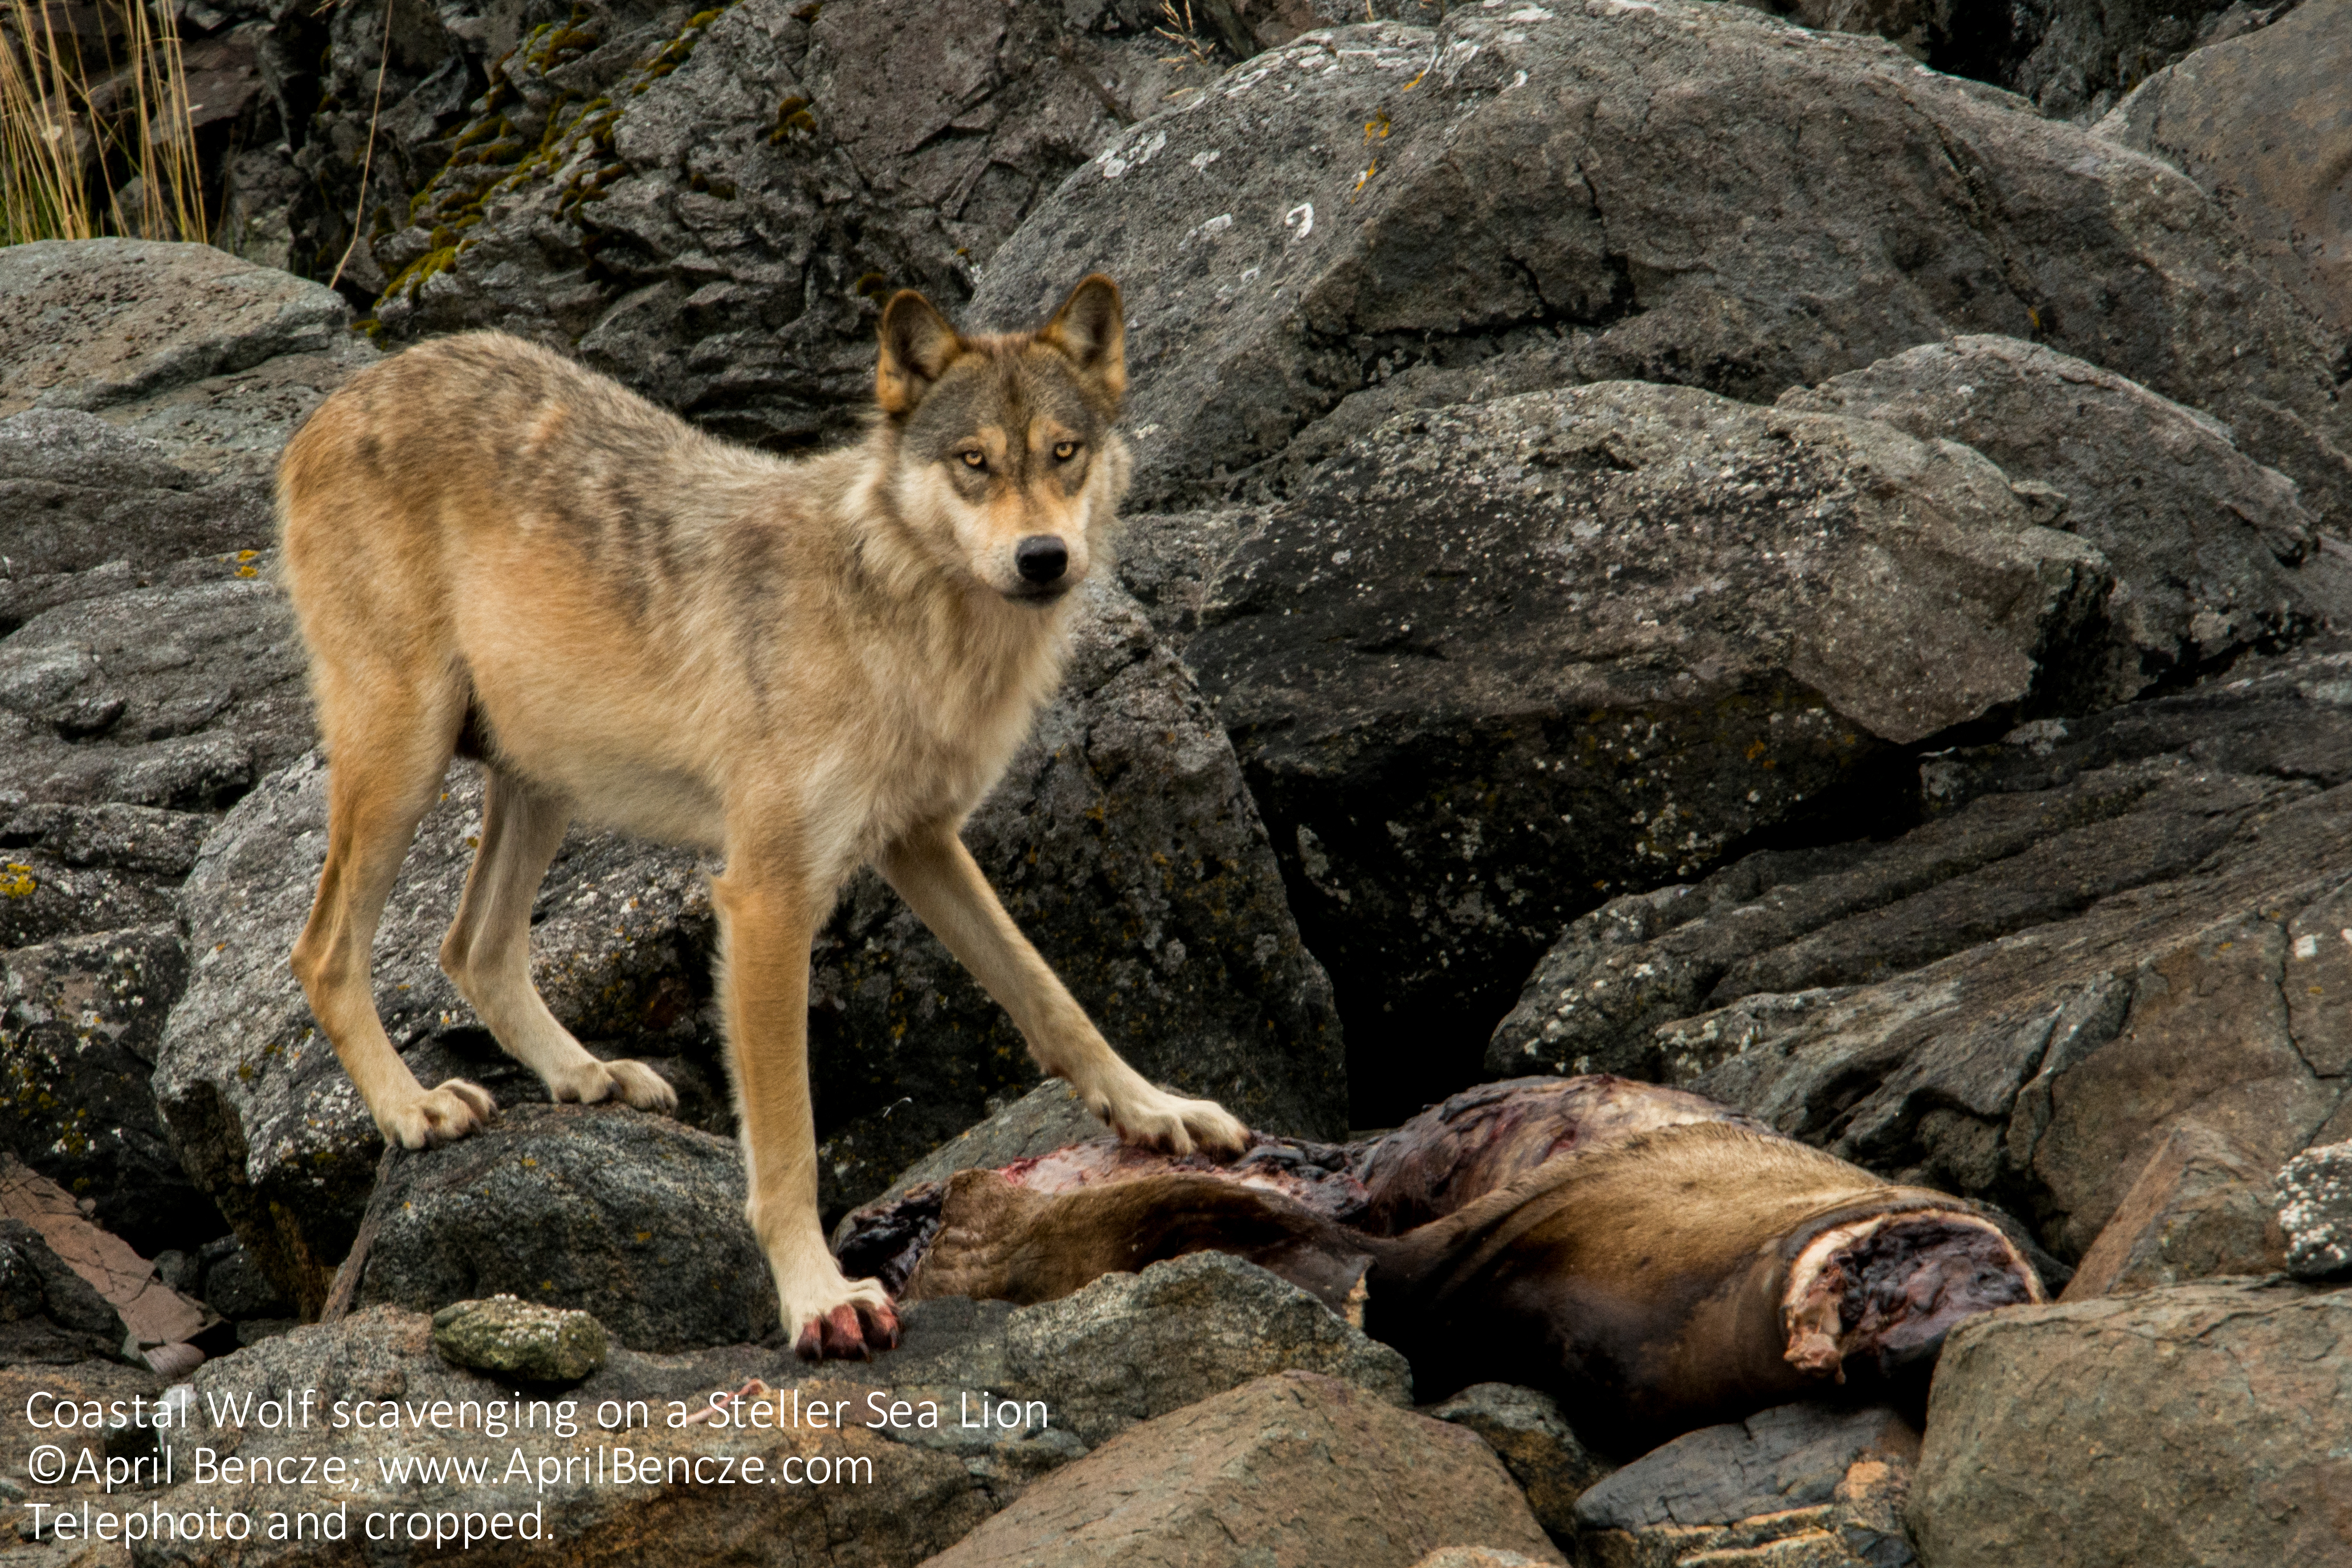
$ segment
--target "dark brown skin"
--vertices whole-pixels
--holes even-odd
[[[1839,1388],[1874,1397],[1918,1392],[1949,1327],[1975,1311],[2039,1297],[2030,1268],[1972,1205],[1927,1189],[1899,1187],[1696,1095],[1617,1079],[1526,1079],[1466,1091],[1371,1143],[1344,1148],[1262,1138],[1233,1168],[1161,1158],[1097,1141],[992,1172],[970,1172],[855,1217],[844,1263],[887,1263],[911,1299],[955,1294],[1031,1302],[1056,1299],[1099,1276],[1212,1247],[1246,1257],[1343,1310],[1362,1300],[1365,1329],[1406,1352],[1423,1401],[1489,1379],[1539,1385],[1591,1418],[1591,1440],[1631,1455],[1683,1431]],[[1792,1273],[1819,1238],[1804,1299],[1826,1334],[1811,1360],[1788,1314]]]

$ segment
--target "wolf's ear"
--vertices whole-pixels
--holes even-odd
[[[964,346],[952,327],[921,293],[910,289],[898,291],[887,301],[879,324],[880,350],[877,374],[877,400],[884,413],[898,416],[911,412]]]
[[[1081,279],[1038,337],[1061,348],[1076,363],[1080,372],[1098,383],[1115,406],[1124,395],[1126,381],[1122,302],[1117,284],[1099,272]]]

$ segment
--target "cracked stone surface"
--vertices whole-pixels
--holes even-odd
[[[2043,510],[2048,521],[2099,548],[2116,574],[2108,613],[2141,688],[2224,661],[2245,648],[2293,641],[2320,619],[2296,568],[2319,552],[2314,520],[2288,479],[2242,455],[2221,423],[2079,359],[2016,339],[1980,335],[1921,345],[1874,365],[1782,395],[1779,405],[1879,419],[1926,440],[1958,440],[1989,458]]]
[[[2231,1138],[2266,1173],[2308,1144],[2345,1135],[2352,1085],[2351,928],[2352,655],[2337,641],[2241,665],[2230,678],[2083,719],[2026,725],[2001,743],[1935,755],[1921,769],[1931,820],[1890,843],[1751,857],[1699,883],[1614,900],[1570,928],[1490,1044],[1490,1069],[1619,1070],[1654,1075],[1715,1095],[1864,1164],[2000,1204],[2030,1218],[2061,1258],[2081,1258],[2175,1124],[2197,1121]]]
[[[2082,542],[2042,526],[1994,468],[1965,447],[1922,442],[1878,422],[1756,408],[1691,388],[1607,382],[1394,417],[1318,468],[1290,501],[1262,513],[1225,560],[1184,651],[1234,742],[1289,874],[1292,901],[1346,1008],[1361,1125],[1388,1125],[1478,1076],[1474,1022],[1496,1016],[1564,923],[1602,892],[1701,869],[1736,841],[1812,817],[1894,750],[1996,711],[2078,711],[2113,699],[2105,560]]]
[[[194,1236],[218,1232],[219,1215],[184,1172],[148,1085],[166,1016],[184,986],[185,963],[177,931],[169,923],[67,938],[0,952],[0,1144],[37,1172],[94,1205],[93,1218],[149,1255]]]
[[[315,1024],[286,956],[307,918],[325,852],[326,768],[314,752],[269,777],[239,802],[207,841],[180,895],[191,952],[189,991],[173,1013],[158,1055],[153,1088],[189,1173],[236,1226],[254,1259],[294,1298],[314,1311],[355,1233],[383,1145],[353,1086]],[[706,1012],[711,923],[707,883],[694,854],[575,831],[559,852],[534,905],[532,978],[558,1016],[600,1055],[646,1058],[681,1090],[681,1115],[731,1124],[713,1086],[718,1036]],[[539,1079],[499,1050],[438,966],[437,954],[479,835],[480,777],[472,765],[457,766],[419,829],[383,921],[373,954],[376,1005],[392,1041],[424,1083],[466,1076],[507,1102],[546,1099]]]
[[[1463,375],[1511,358],[1546,384],[1632,377],[1691,384],[1759,402],[1953,333],[1998,333],[2043,342],[2231,423],[2250,456],[2293,477],[2322,518],[2352,501],[2351,437],[2324,346],[2200,189],[2168,166],[2036,114],[2009,94],[1926,70],[1882,39],[1798,31],[1737,7],[1663,3],[1454,9],[1438,31],[1370,24],[1302,36],[1128,132],[1044,203],[993,259],[975,304],[992,321],[1028,317],[1078,272],[1097,267],[1128,281],[1139,506],[1210,500],[1345,400],[1424,363]]]
[[[1922,1559],[1941,1568],[1988,1568],[2030,1562],[2057,1568],[2122,1568],[2163,1563],[2328,1563],[2343,1557],[2346,1524],[2332,1501],[2340,1488],[2342,1415],[2352,1396],[2352,1294],[2234,1282],[2177,1286],[2134,1296],[1984,1313],[1953,1332],[1937,1371],[1908,1519]]]
[[[1034,0],[874,0],[812,8],[797,0],[751,0],[709,10],[652,0],[601,1],[572,11],[506,3],[461,19],[420,18],[397,57],[384,112],[398,152],[370,173],[370,237],[354,273],[389,338],[492,325],[562,347],[709,428],[767,445],[791,445],[853,431],[871,385],[876,311],[891,289],[917,286],[955,314],[1000,243],[1055,184],[1133,119],[1155,110],[1174,77],[1157,5],[1127,0],[1061,5]],[[341,249],[358,200],[359,157],[384,15],[378,3],[340,7],[330,23],[338,110],[314,118],[301,158],[341,200],[299,205],[295,226],[325,254]]]
[[[2344,161],[2352,152],[2352,107],[2337,89],[2352,70],[2352,6],[2344,0],[2303,0],[2268,8],[2271,25],[2201,49],[2145,79],[2095,127],[2095,134],[2168,160],[2209,191],[2238,224],[2256,255],[2265,260],[2336,345],[2338,366],[2352,368],[2352,199],[2343,181]]]

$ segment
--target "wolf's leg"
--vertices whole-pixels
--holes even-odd
[[[859,1356],[897,1345],[898,1327],[887,1293],[877,1280],[846,1280],[827,1247],[819,1218],[816,1151],[807,1065],[806,1032],[810,950],[824,900],[812,879],[776,861],[783,858],[730,843],[728,872],[712,882],[722,946],[721,995],[748,1170],[747,1215],[772,1265],[785,1327],[802,1357]]]
[[[453,751],[463,707],[446,693],[399,691],[387,680],[338,703],[333,672],[321,670],[320,706],[330,745],[328,849],[311,915],[291,954],[292,966],[303,984],[311,1009],[386,1140],[413,1150],[461,1137],[495,1115],[495,1102],[483,1089],[454,1079],[427,1092],[393,1047],[378,1016],[372,994],[371,952],[383,905],[421,818],[433,801]]]
[[[480,844],[456,916],[440,950],[440,963],[506,1051],[541,1077],[555,1102],[596,1102],[617,1094],[636,1108],[669,1111],[677,1105],[674,1089],[648,1068],[635,1061],[599,1062],[554,1018],[530,980],[529,963],[530,914],[535,892],[564,835],[569,813],[562,802],[494,767],[487,770]]]
[[[1244,1126],[1215,1102],[1176,1096],[1151,1085],[1115,1053],[1003,909],[952,825],[936,822],[910,832],[885,852],[877,867],[917,914],[1014,1019],[1044,1072],[1067,1080],[1094,1113],[1129,1141],[1182,1155],[1198,1148],[1212,1153],[1236,1154],[1248,1143]]]

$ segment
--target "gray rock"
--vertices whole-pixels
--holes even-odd
[[[1918,1454],[1919,1435],[1902,1416],[1888,1409],[1800,1404],[1775,1407],[1740,1423],[1706,1427],[1679,1436],[1587,1489],[1576,1504],[1576,1516],[1586,1529],[1636,1531],[1660,1525],[1720,1525],[1763,1514],[1831,1502],[1850,1467],[1864,1458],[1909,1461]]]
[[[1313,1296],[1255,1265],[1221,1252],[1206,1251],[1152,1265],[1138,1274],[1108,1274],[1066,1298],[1015,1310],[1006,1321],[1006,1372],[1015,1384],[1036,1389],[1060,1418],[1088,1446],[1100,1444],[1113,1434],[1269,1373],[1295,1370],[1327,1374],[1402,1407],[1411,1406],[1411,1372],[1402,1356],[1341,1319]]]
[[[2273,659],[2243,659],[2229,677],[2084,719],[2027,724],[2003,742],[1930,756],[1920,771],[1927,823],[1888,842],[1754,856],[1696,885],[1620,900],[1570,928],[1490,1044],[1489,1072],[1622,1070],[1695,1087],[1876,1170],[1995,1202],[2030,1218],[2052,1251],[2081,1258],[2179,1120],[2198,1121],[2238,1142],[2252,1166],[2271,1170],[2308,1143],[2345,1136],[2343,1070],[2352,1037],[2331,1003],[2352,990],[2332,842],[2352,804],[2352,656],[2340,644],[2313,644]]]
[[[53,1251],[40,1233],[24,1220],[0,1217],[0,1365],[25,1364],[62,1365],[100,1358],[124,1361],[130,1331],[116,1309]]]
[[[20,244],[0,255],[0,417],[28,408],[82,410],[160,443],[168,458],[184,467],[265,482],[287,434],[332,387],[374,353],[349,335],[350,310],[332,289],[205,245],[109,238]]]
[[[1173,514],[1131,514],[1122,520],[1117,545],[1119,581],[1147,615],[1156,634],[1179,654],[1198,626],[1212,586],[1244,534],[1257,523],[1257,513],[1241,509],[1221,508],[1199,512]]]
[[[1397,417],[1324,467],[1236,547],[1185,655],[1215,700],[1286,865],[1303,932],[1333,975],[1350,1031],[1359,1125],[1386,1125],[1478,1075],[1461,1025],[1500,1015],[1537,957],[1593,895],[1700,870],[1735,842],[1821,815],[1885,752],[1996,712],[2080,710],[2109,688],[2102,654],[2106,571],[2095,550],[2038,524],[1992,466],[1964,447],[1925,444],[1877,422],[1757,408],[1688,388],[1612,382]]]
[[[1297,1371],[1257,1379],[1120,1434],[1087,1456],[1045,1479],[940,1557],[936,1568],[978,1568],[1049,1563],[1075,1567],[1120,1563],[1344,1563],[1366,1568],[1409,1568],[1438,1547],[1471,1542],[1517,1552],[1539,1563],[1561,1563],[1494,1455],[1470,1433],[1402,1411],[1334,1379]]]
[[[2235,221],[2254,254],[2266,261],[2333,342],[2339,372],[2352,363],[2352,205],[2347,205],[2341,172],[2352,150],[2352,104],[2346,104],[2340,86],[2352,70],[2352,12],[2343,0],[2305,0],[2266,8],[2274,24],[2205,47],[2146,79],[2095,128],[2097,135],[2168,160],[2208,191]]]
[[[2246,647],[2293,641],[2316,618],[2293,568],[2317,552],[2314,525],[2289,479],[2238,453],[2227,429],[2115,374],[2044,347],[2002,337],[1969,336],[1921,346],[1811,388],[1784,393],[1780,405],[1878,419],[1922,438],[1961,441],[1997,463],[2013,485],[2048,486],[2049,521],[2098,547],[2116,574],[2108,616],[2144,686],[2224,661]]]
[[[1253,1127],[1328,1139],[1346,1129],[1345,1068],[1329,984],[1294,922],[1279,868],[1234,751],[1192,678],[1120,592],[1097,585],[1063,685],[995,792],[969,820],[963,836],[1008,910],[1119,1052],[1147,1078],[1219,1100]],[[878,1193],[910,1163],[987,1114],[990,1099],[1026,1091],[1036,1071],[1013,1023],[872,872],[855,878],[816,947],[812,988],[812,1044],[825,1212],[835,1215]]]
[[[552,1395],[451,1365],[435,1352],[428,1317],[378,1306],[331,1325],[302,1327],[203,1365],[194,1375],[195,1423],[163,1434],[179,1488],[140,1496],[171,1510],[217,1506],[255,1519],[348,1509],[353,1532],[372,1511],[538,1514],[544,1537],[535,1542],[478,1541],[470,1557],[517,1565],[555,1551],[585,1568],[783,1557],[831,1568],[882,1568],[916,1563],[950,1545],[1019,1491],[1025,1479],[869,1423],[869,1395],[889,1392],[871,1368],[868,1384],[804,1383],[802,1393],[842,1400],[846,1424],[801,1426],[680,1425],[688,1413],[709,1409],[711,1394],[778,1372],[778,1352],[744,1344],[671,1356],[614,1349],[604,1369]],[[344,1460],[341,1479],[280,1480],[190,1483],[195,1447],[251,1460],[310,1455]],[[288,1388],[317,1391],[310,1427],[212,1426],[206,1403]],[[331,1426],[334,1404],[387,1400],[464,1409],[449,1427]],[[661,1475],[704,1457],[703,1475],[733,1474],[735,1485],[614,1485],[610,1450],[621,1447]],[[253,1568],[287,1568],[316,1559],[316,1539],[273,1541],[259,1528],[244,1549]],[[142,1562],[191,1567],[212,1561],[208,1543],[184,1538],[142,1548]],[[856,1467],[822,1484],[781,1482],[812,1458]],[[415,1459],[449,1460],[459,1468],[444,1478],[403,1479],[389,1467]],[[605,1479],[578,1463],[582,1442],[608,1448]],[[519,1449],[531,1479],[508,1469]]]
[[[1470,1385],[1423,1414],[1469,1428],[1486,1441],[1525,1493],[1538,1521],[1555,1541],[1565,1542],[1576,1532],[1576,1500],[1616,1468],[1585,1447],[1569,1424],[1557,1401],[1540,1391],[1507,1384],[1488,1383]]]
[[[1459,366],[1507,353],[1550,358],[1557,382],[1643,377],[1761,400],[1955,332],[1995,332],[2042,341],[2231,423],[2250,456],[2294,478],[2322,518],[2352,500],[2346,415],[2313,333],[2193,183],[1993,90],[1923,71],[1891,44],[1797,31],[1736,8],[1668,1],[1651,7],[1457,7],[1436,32],[1379,24],[1312,34],[1239,67],[1207,92],[1130,130],[1043,203],[992,261],[974,310],[992,322],[1030,319],[1072,275],[1097,267],[1128,283],[1139,505],[1170,509],[1215,496],[1347,397],[1413,363]]]
[[[169,878],[130,873],[110,867],[73,867],[39,847],[0,848],[0,948],[37,945],[61,939],[170,921],[175,912]]]
[[[266,549],[275,537],[268,485],[257,478],[202,476],[172,461],[162,446],[79,410],[31,408],[0,418],[0,506],[10,519],[5,569],[9,615],[0,629],[10,630],[30,616],[35,578],[46,578],[122,561],[133,573],[150,573],[191,556]]]
[[[396,1158],[375,1204],[381,1218],[354,1300],[435,1312],[453,1303],[505,1293],[533,1305],[590,1313],[631,1349],[659,1351],[759,1340],[776,1327],[777,1307],[767,1262],[742,1213],[745,1190],[740,1152],[734,1143],[626,1107],[521,1106],[459,1142]]]
[[[2189,1285],[2074,1304],[2016,1308],[1975,1318],[1953,1332],[1937,1371],[1909,1517],[1921,1559],[1940,1568],[1980,1568],[2032,1563],[2055,1568],[2139,1568],[2214,1563],[2333,1563],[2344,1557],[2345,1522],[2327,1502],[2352,1384],[2352,1295],[2238,1283]]]
[[[35,848],[72,868],[95,868],[154,874],[160,878],[181,879],[193,868],[203,840],[217,822],[208,815],[116,803],[87,806],[35,802],[0,818],[0,846]]]
[[[311,724],[299,639],[276,585],[263,578],[268,559],[240,559],[240,553],[182,563],[150,585],[68,601],[35,616],[0,643],[0,788],[17,802],[124,803],[158,807],[217,809],[238,797],[263,773],[284,765],[310,745]]]
[[[2101,114],[2144,78],[2213,37],[2228,14],[2252,13],[2246,20],[2258,26],[2294,4],[2256,10],[2239,0],[2189,0],[2176,4],[2100,4],[2094,0],[2050,0],[1992,16],[1947,0],[1738,0],[1811,28],[1880,35],[1935,69],[1984,80],[2015,90],[2052,117],[2087,120]]]
[[[488,1300],[456,1302],[434,1313],[432,1342],[436,1352],[455,1365],[536,1384],[575,1383],[604,1366],[609,1349],[604,1328],[590,1312],[549,1308],[499,1295]]]
[[[2352,1142],[2311,1148],[2288,1162],[2278,1176],[2279,1222],[2286,1236],[2288,1270],[2301,1279],[2328,1279],[2352,1272]]]
[[[757,0],[711,12],[627,0],[583,7],[563,23],[508,5],[436,40],[394,79],[384,113],[403,145],[371,177],[373,263],[360,269],[388,336],[497,325],[564,347],[705,426],[766,443],[796,443],[852,430],[871,394],[875,310],[892,288],[919,286],[950,307],[965,297],[999,243],[1052,186],[1130,120],[1156,109],[1171,78],[1156,7],[1124,0],[1082,3],[881,0],[811,10],[790,0]],[[342,104],[314,162],[325,187],[356,188],[357,126],[365,122],[381,7],[364,3],[336,14],[333,77]],[[307,220],[339,250],[355,203],[348,198]]]
[[[241,1242],[232,1234],[207,1243],[198,1256],[204,1270],[198,1293],[208,1307],[225,1318],[237,1321],[290,1319],[295,1305],[247,1253]]]
[[[159,1055],[153,1086],[187,1170],[236,1225],[257,1261],[291,1299],[316,1311],[330,1271],[350,1247],[373,1184],[382,1140],[339,1061],[316,1027],[286,958],[307,917],[325,849],[325,767],[311,756],[272,776],[239,803],[209,840],[182,894],[194,959],[188,993],[172,1015]],[[681,1113],[725,1130],[731,1122],[711,1087],[719,1045],[706,1009],[712,922],[706,880],[693,854],[574,831],[541,887],[532,938],[534,980],[558,1016],[597,1053],[648,1058],[682,1091]],[[478,772],[457,767],[414,842],[375,944],[376,1004],[394,1043],[424,1082],[461,1075],[484,1083],[504,1103],[545,1100],[540,1080],[499,1051],[437,966],[437,951],[471,860],[481,805]]]
[[[212,1205],[182,1171],[148,1083],[167,1013],[184,984],[185,960],[177,931],[167,923],[64,940],[0,952],[0,1147],[95,1205],[90,1216],[145,1254],[171,1245],[192,1247],[221,1227]]]

